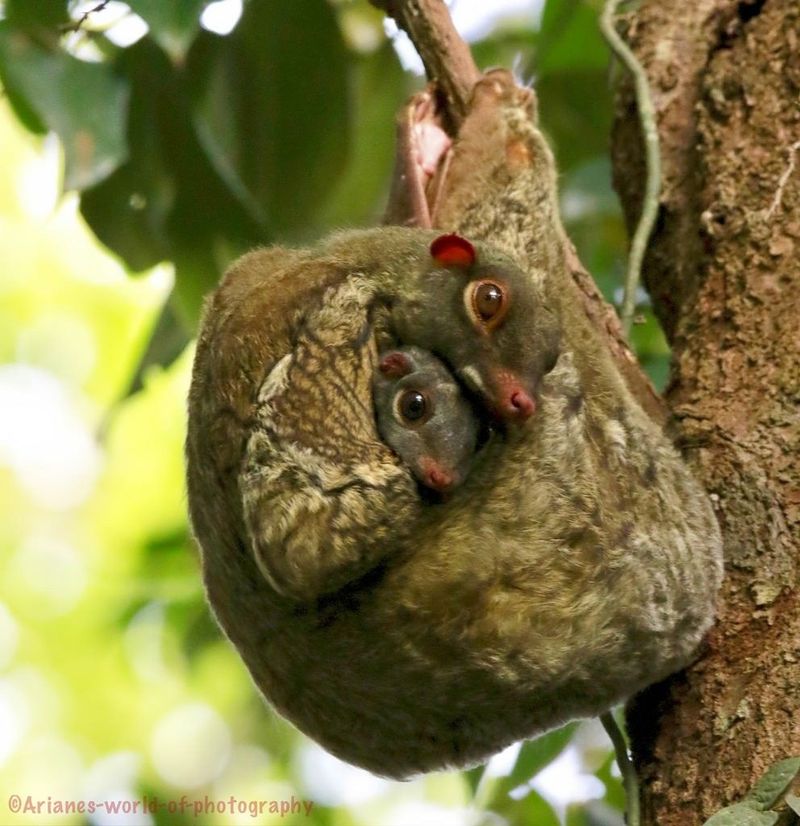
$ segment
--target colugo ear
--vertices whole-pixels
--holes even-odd
[[[438,237],[431,243],[430,252],[433,258],[440,264],[447,267],[451,266],[468,267],[475,263],[476,253],[474,247],[467,239],[455,234],[446,234]]]
[[[381,357],[378,367],[381,373],[387,377],[398,378],[407,375],[412,371],[413,367],[411,360],[407,355],[401,352],[390,352]]]

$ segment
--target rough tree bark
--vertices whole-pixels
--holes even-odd
[[[642,694],[628,712],[635,760],[643,780],[644,822],[661,826],[699,824],[717,809],[741,797],[769,764],[800,753],[800,313],[800,9],[796,0],[684,0],[676,5],[647,0],[627,18],[627,37],[648,73],[657,112],[664,180],[660,220],[645,263],[646,281],[674,352],[673,376],[666,395],[680,442],[687,447],[698,473],[715,502],[724,536],[727,572],[716,625],[702,660],[687,672]],[[631,223],[638,213],[642,189],[642,152],[631,87],[626,83],[619,94],[614,142],[615,181]]]
[[[660,219],[645,264],[646,283],[674,351],[673,377],[666,396],[677,438],[715,502],[725,537],[727,569],[717,624],[699,661],[690,670],[646,691],[631,704],[628,717],[635,759],[643,781],[643,823],[649,826],[694,826],[723,806],[742,797],[768,766],[784,757],[800,754],[800,530],[800,271],[796,262],[800,231],[800,12],[796,0],[681,0],[676,5],[646,0],[627,19],[626,35],[650,76],[662,146],[663,184]],[[475,72],[439,0],[372,0],[397,18],[413,39],[457,129]],[[632,228],[640,209],[644,178],[642,147],[630,82],[621,83],[614,140],[615,181]],[[604,334],[635,395],[659,419],[663,409],[621,338],[618,323],[571,251],[567,254],[587,312]]]

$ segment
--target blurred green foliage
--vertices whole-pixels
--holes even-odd
[[[133,0],[123,3],[10,0],[0,4],[0,73],[5,101],[0,116],[4,163],[0,173],[0,786],[2,823],[111,823],[110,815],[13,814],[6,808],[12,792],[41,799],[219,800],[314,800],[312,815],[159,810],[118,822],[167,824],[312,823],[336,826],[387,824],[619,824],[623,798],[605,739],[594,726],[568,726],[482,768],[393,784],[340,765],[267,710],[208,614],[186,522],[182,446],[192,338],[203,296],[234,257],[254,244],[307,241],[336,226],[373,224],[380,216],[393,154],[394,112],[421,80],[400,66],[378,13],[363,0],[249,0],[230,34],[208,31],[214,5],[204,0]],[[558,156],[564,217],[582,259],[611,299],[623,274],[627,235],[610,185],[608,53],[596,29],[597,2],[546,0],[539,16],[532,10],[504,16],[473,48],[480,66],[511,65],[538,90],[541,119]],[[669,352],[647,307],[644,324],[633,331],[639,356],[660,387],[665,380]]]

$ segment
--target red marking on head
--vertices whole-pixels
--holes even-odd
[[[412,371],[412,365],[410,359],[404,354],[400,352],[390,352],[382,357],[378,366],[381,373],[389,377],[401,377],[406,375]]]
[[[476,261],[475,249],[469,241],[455,234],[446,234],[435,239],[430,246],[430,252],[433,258],[441,265],[448,266],[469,267]]]

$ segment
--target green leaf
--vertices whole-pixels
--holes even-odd
[[[475,793],[486,769],[486,765],[479,765],[463,771],[462,776],[466,782],[469,789],[473,796]]]
[[[131,94],[127,138],[131,148],[130,159],[99,185],[85,192],[81,199],[81,211],[98,238],[126,261],[127,265],[135,271],[146,269],[171,256],[171,248],[167,224],[178,197],[178,187],[170,142],[181,140],[180,116],[181,108],[174,71],[162,52],[148,38],[144,38],[120,54],[116,68],[131,84]],[[182,131],[189,132],[187,124]]]
[[[509,794],[515,789],[527,783],[542,769],[555,759],[569,742],[578,723],[570,723],[563,727],[523,744],[513,768],[508,776],[489,778],[489,783],[485,790],[486,808],[503,813],[513,799]],[[485,797],[479,793],[479,797]]]
[[[578,724],[573,722],[530,741],[525,742],[520,751],[514,766],[508,778],[510,790],[530,780],[559,755],[570,741]]]
[[[251,246],[271,240],[264,228],[256,226],[216,173],[198,143],[188,111],[186,89],[181,71],[171,64],[164,53],[148,36],[120,53],[116,69],[129,80],[132,88],[128,137],[131,147],[131,159],[101,184],[82,194],[81,211],[100,240],[124,258],[129,267],[139,271],[167,258],[176,263],[176,287],[171,301],[188,330],[195,326],[204,294],[213,287],[232,258]]]
[[[0,34],[0,81],[2,85],[0,93],[4,93],[18,119],[27,130],[38,135],[45,135],[49,129],[30,104],[25,96],[15,88],[13,79],[6,73],[2,52],[2,34]]]
[[[548,0],[544,10],[538,39],[539,45],[536,61],[537,70],[543,75],[559,71],[605,70],[609,61],[609,50],[599,30],[597,12],[588,4],[580,0]]]
[[[566,826],[625,826],[625,821],[621,813],[615,810],[602,801],[594,800],[584,803],[572,803],[567,807],[566,818]]]
[[[176,316],[173,304],[168,301],[163,307],[144,354],[141,358],[130,384],[129,395],[137,392],[143,388],[145,375],[155,366],[166,369],[179,357],[189,343],[188,333],[186,327]]]
[[[604,69],[569,70],[565,69],[546,73],[537,82],[536,89],[539,97],[542,126],[554,144],[560,173],[565,174],[584,163],[608,157],[608,143],[612,120],[612,100]]]
[[[66,0],[25,0],[5,0],[4,15],[7,21],[17,27],[29,29],[42,28],[51,28],[57,31],[57,27],[68,22],[69,18]]]
[[[387,42],[377,52],[356,59],[353,69],[355,96],[354,131],[348,162],[344,172],[325,201],[319,216],[320,222],[325,228],[356,224],[361,225],[378,223],[383,210],[394,158],[395,144],[395,114],[407,96],[406,76],[401,68],[391,44]]]
[[[792,757],[780,761],[771,766],[759,780],[743,801],[755,809],[766,810],[771,808],[782,799],[792,783],[800,773],[800,757]]]
[[[560,820],[548,802],[535,791],[531,790],[528,794],[519,799],[506,798],[498,807],[493,807],[493,811],[501,815],[509,826],[548,826],[559,826]]]
[[[199,29],[199,20],[201,12],[209,0],[154,0],[128,0],[129,7],[148,24],[152,36],[176,64],[183,60]]]
[[[206,294],[215,287],[228,264],[237,255],[232,255],[223,260],[219,260],[215,257],[213,247],[207,240],[199,237],[195,249],[191,250],[191,233],[178,241],[179,245],[173,256],[176,269],[176,280],[175,287],[171,300],[176,315],[186,329],[195,333]]]
[[[247,5],[241,21],[231,36],[219,37],[202,31],[189,53],[187,77],[190,81],[193,118],[199,140],[215,169],[258,225],[273,228],[279,235],[303,238],[313,234],[315,216],[346,163],[350,141],[348,57],[333,10],[325,0],[295,0],[291,3],[254,2]]]
[[[0,74],[4,83],[13,91],[15,100],[35,115],[38,122],[58,134],[64,147],[65,159],[64,188],[82,190],[102,181],[124,162],[128,154],[125,129],[129,91],[127,83],[115,74],[107,64],[82,62],[62,52],[50,52],[40,47],[26,34],[12,29],[6,24],[0,24]]]
[[[702,825],[705,826],[773,826],[779,821],[779,814],[772,812],[762,812],[754,809],[746,803],[738,803],[718,811]]]
[[[595,772],[595,776],[605,785],[606,791],[603,801],[614,809],[620,812],[624,812],[626,803],[624,787],[621,778],[612,775],[611,770],[616,760],[615,753],[611,751],[601,767]]]

